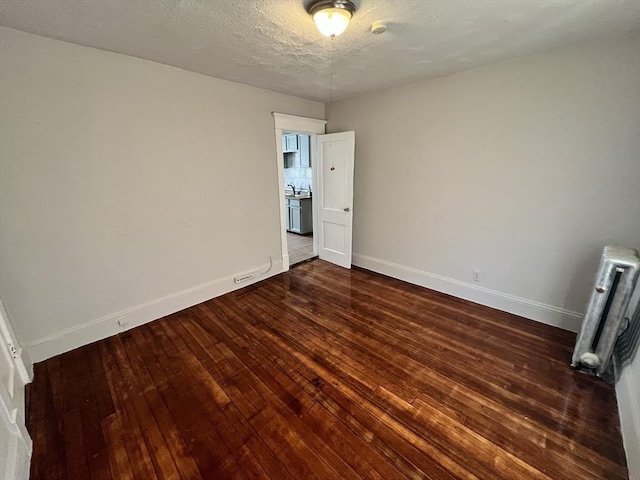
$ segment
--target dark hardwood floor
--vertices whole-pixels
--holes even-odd
[[[359,269],[345,270],[316,260],[265,281],[36,365],[30,396],[29,427],[34,443],[31,479],[260,479],[423,479],[475,478],[480,479],[624,479],[627,475],[613,386],[569,369],[574,334]]]

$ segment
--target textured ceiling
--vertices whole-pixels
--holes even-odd
[[[5,26],[79,44],[139,57],[209,75],[315,100],[328,101],[330,94],[330,66],[333,62],[333,99],[343,98],[383,88],[441,75],[607,35],[640,30],[640,0],[356,0],[357,10],[347,32],[332,41],[320,35],[306,11],[306,0],[0,0],[0,23]],[[385,20],[390,25],[386,34],[372,35],[369,30],[374,20]]]

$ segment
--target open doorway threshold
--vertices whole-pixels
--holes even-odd
[[[290,267],[318,257],[313,252],[313,235],[301,235],[289,232],[287,232],[287,245],[289,256],[289,261]]]

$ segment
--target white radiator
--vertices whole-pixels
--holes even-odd
[[[594,288],[590,298],[573,354],[571,366],[578,369],[583,367],[592,368],[599,377],[607,370],[620,329],[624,322],[624,316],[627,309],[640,272],[640,259],[636,250],[622,247],[605,246],[595,280]]]

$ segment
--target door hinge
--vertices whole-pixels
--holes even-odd
[[[18,353],[16,348],[12,343],[8,343],[7,345],[12,356],[12,358],[17,359],[18,357]]]

